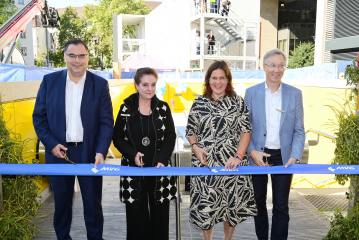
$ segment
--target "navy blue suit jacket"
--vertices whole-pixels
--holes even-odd
[[[113,133],[113,116],[112,105],[109,90],[108,82],[104,79],[88,71],[87,70],[80,111],[83,128],[83,148],[82,159],[76,161],[83,163],[94,163],[96,153],[101,153],[106,157],[111,141]],[[51,150],[58,144],[62,144],[66,146],[66,128],[65,105],[65,93],[67,70],[60,71],[45,75],[39,89],[33,114],[33,122],[35,130],[39,138],[44,145],[46,150],[45,154],[47,163],[62,163],[64,161],[52,155]]]

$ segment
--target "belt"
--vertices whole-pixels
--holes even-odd
[[[82,145],[83,142],[66,142],[66,145],[69,146],[73,147],[77,147],[81,145]]]
[[[280,150],[282,149],[270,149],[265,147],[264,150],[265,151],[278,152],[282,151]]]

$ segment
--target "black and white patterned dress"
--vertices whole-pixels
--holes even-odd
[[[251,126],[249,121],[248,110],[243,100],[240,96],[236,95],[231,97],[225,96],[216,101],[212,101],[209,99],[201,96],[196,99],[192,106],[189,116],[186,132],[187,136],[196,135],[198,141],[205,149],[208,153],[207,160],[209,166],[224,166],[226,161],[231,157],[235,156],[240,139],[240,134],[251,131]],[[247,217],[256,215],[257,211],[254,196],[252,183],[249,175],[236,175],[232,176],[201,176],[191,177],[191,189],[190,222],[202,230],[207,230],[213,227],[217,222],[228,221],[231,226],[235,226],[246,219]],[[203,167],[198,159],[192,153],[192,164],[196,167]],[[247,160],[243,160],[241,165],[248,165]]]
[[[171,155],[174,148],[176,136],[174,125],[170,109],[167,103],[160,100],[155,96],[152,98],[151,103],[152,114],[147,121],[152,124],[143,124],[156,132],[150,135],[151,143],[145,150],[141,143],[141,130],[142,120],[138,109],[139,105],[138,100],[138,92],[128,97],[121,106],[115,123],[113,141],[114,145],[122,154],[121,165],[126,166],[136,166],[134,161],[135,155],[139,152],[145,153],[143,160],[146,167],[155,167],[159,161],[166,166],[171,166]],[[175,177],[162,176],[154,177],[156,183],[153,191],[155,199],[159,204],[176,198],[177,194],[176,181]],[[143,177],[120,176],[120,200],[125,203],[132,203],[138,201],[140,194]],[[146,129],[145,132],[150,131]]]

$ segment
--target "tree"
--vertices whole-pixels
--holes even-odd
[[[34,59],[35,66],[42,67],[46,66],[46,55],[47,54],[43,53],[39,55]]]
[[[306,43],[302,43],[292,51],[291,52],[289,57],[288,68],[298,68],[302,67],[311,66],[314,64],[314,45],[311,41]]]
[[[17,9],[15,5],[13,0],[1,0],[0,3],[0,26],[6,22],[14,13],[15,15],[15,13]]]
[[[87,43],[88,37],[86,28],[87,26],[85,21],[78,16],[74,8],[69,7],[65,9],[64,13],[60,17],[60,24],[58,36],[58,46],[55,52],[49,52],[49,58],[51,62],[55,65],[53,66],[60,67],[65,65],[63,57],[63,47],[65,43],[69,40],[76,38],[82,39]]]
[[[112,67],[113,41],[113,15],[122,14],[120,13],[129,14],[146,14],[150,11],[144,4],[142,0],[100,0],[100,3],[96,6],[86,6],[85,11],[86,20],[88,24],[88,32],[92,40],[89,44],[98,59],[102,59],[103,64],[107,67]],[[133,27],[128,27],[124,29],[124,33],[131,35],[135,32],[134,31]]]

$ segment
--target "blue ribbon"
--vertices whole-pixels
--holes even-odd
[[[115,165],[103,164],[99,165],[95,168],[93,164],[0,164],[0,175],[67,175],[90,176],[185,176],[214,175],[229,175],[252,174],[359,174],[359,165],[340,165],[318,164],[298,164],[292,165],[287,168],[280,166],[266,166],[262,167],[254,166],[242,166],[236,169],[231,170],[227,170],[222,167],[159,167],[161,168],[149,167],[144,168],[138,167],[131,167]]]

